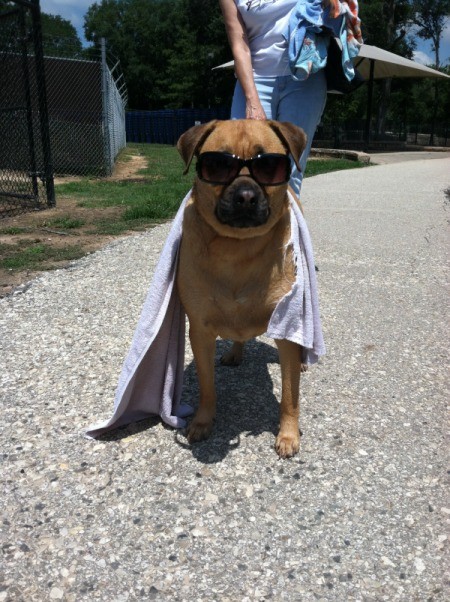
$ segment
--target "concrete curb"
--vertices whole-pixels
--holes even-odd
[[[340,149],[312,148],[310,154],[313,157],[321,157],[334,158],[345,159],[354,161],[358,161],[365,164],[370,164],[370,155],[366,153],[361,151],[357,151]]]
[[[427,152],[448,152],[450,151],[450,147],[436,146],[426,146],[406,145],[405,147],[405,151],[412,152],[418,152],[422,151]]]

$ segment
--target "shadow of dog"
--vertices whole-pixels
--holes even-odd
[[[276,436],[279,424],[279,403],[273,392],[273,383],[268,367],[271,363],[279,363],[278,351],[269,345],[255,339],[246,343],[242,364],[234,367],[225,366],[220,363],[220,358],[230,348],[230,342],[218,340],[216,346],[215,374],[217,397],[217,413],[213,432],[207,440],[190,445],[184,437],[183,431],[176,431],[174,438],[177,444],[186,449],[190,450],[195,458],[202,463],[209,464],[220,462],[232,450],[240,445],[242,436],[249,437],[256,437],[267,431]],[[182,402],[196,406],[199,394],[198,384],[194,362],[192,362],[185,368]]]

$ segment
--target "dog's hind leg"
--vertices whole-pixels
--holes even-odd
[[[302,345],[301,350],[301,372],[306,372],[308,369],[308,364],[306,363],[307,359],[307,355],[306,350]]]
[[[282,376],[282,395],[280,407],[280,429],[275,444],[276,450],[280,457],[285,458],[293,456],[298,452],[300,443],[299,418],[299,396],[301,364],[301,347],[295,343],[285,340],[275,340],[279,351]]]
[[[242,362],[244,343],[234,341],[232,346],[230,350],[223,354],[220,360],[220,364],[227,366],[238,366]]]

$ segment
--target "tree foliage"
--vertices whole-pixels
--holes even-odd
[[[411,0],[365,0],[359,4],[363,35],[365,43],[377,46],[390,51],[410,58],[415,47],[414,41],[408,34],[409,25],[411,17]]]
[[[432,49],[435,54],[435,66],[440,67],[440,45],[441,39],[444,29],[446,19],[450,17],[450,0],[413,0],[412,7],[412,20],[418,27],[417,35],[423,39],[431,41]]]
[[[420,19],[428,24],[428,28],[423,27],[419,30],[421,38],[433,41],[433,35],[438,45],[442,34],[445,18],[444,13],[449,14],[448,4],[450,0],[365,0],[359,4],[362,23],[363,36],[365,43],[377,46],[410,59],[416,47],[417,24]],[[437,122],[448,123],[450,84],[441,81],[436,87],[436,80],[428,79],[396,79],[375,81],[374,104],[376,108],[376,130],[380,133],[385,130],[387,122],[393,120],[403,123],[432,123],[434,115]],[[365,119],[367,100],[367,88],[364,86],[349,97],[329,99],[324,119],[325,123],[338,123],[350,119]],[[434,22],[429,14],[434,11]],[[448,73],[449,69],[440,69]],[[440,93],[435,95],[438,88]],[[440,15],[440,22],[436,13]]]
[[[195,106],[200,107],[223,102],[228,95],[231,86],[211,71],[212,66],[229,59],[229,50],[217,0],[102,0],[89,8],[85,18],[85,33],[87,40],[98,46],[101,36],[107,39],[109,49],[120,59],[127,81],[131,107],[144,109]]]
[[[86,38],[94,47],[93,52],[97,57],[102,36],[106,39],[108,50],[120,60],[128,88],[130,109],[154,109],[230,105],[235,79],[231,70],[212,71],[213,67],[231,59],[231,53],[217,0],[98,0],[87,10],[84,27]],[[441,61],[439,53],[445,20],[450,12],[450,0],[362,0],[359,5],[364,41],[411,59],[416,46],[417,36],[430,40],[438,67]],[[432,80],[397,80],[376,82],[374,104],[377,108],[380,127],[390,120],[431,122],[434,114],[437,121],[447,122],[450,111],[450,86],[443,81],[437,88]],[[67,53],[90,55],[91,49],[83,49],[74,27],[67,20],[42,13],[43,34],[46,54],[63,54],[67,46]],[[354,93],[343,97],[329,96],[324,122],[334,124],[354,119],[364,119],[367,105],[367,87],[363,86]],[[16,6],[7,0],[0,0],[0,11]]]
[[[54,55],[59,56],[67,55],[72,57],[81,54],[82,50],[82,44],[75,28],[70,21],[62,18],[62,17],[44,13],[41,13],[41,21],[43,45],[44,54],[48,56]],[[22,10],[25,18],[25,22],[29,29],[31,22],[31,18],[26,6],[22,6],[10,0],[0,0],[0,12],[6,12]],[[6,32],[0,29],[0,36]]]
[[[87,10],[84,27],[86,39],[94,45],[94,54],[98,55],[101,37],[106,38],[108,50],[120,60],[127,84],[129,96],[129,106],[134,109],[153,109],[229,105],[235,80],[231,71],[213,71],[212,67],[232,59],[217,0],[98,0]],[[359,4],[364,41],[411,59],[416,46],[417,36],[431,41],[437,67],[442,60],[439,53],[445,20],[450,12],[450,0],[364,0]],[[378,109],[378,126],[382,129],[387,119],[410,120],[421,116],[426,121],[432,120],[434,111],[437,119],[448,120],[448,107],[449,85],[444,82],[437,87],[432,80],[385,80],[375,85],[375,105]],[[89,55],[92,51],[83,48],[74,28],[68,20],[42,13],[42,20],[45,54]],[[364,85],[357,92],[343,98],[330,97],[324,119],[331,123],[366,117],[367,90]],[[14,3],[7,0],[0,0],[0,11],[15,7]]]
[[[220,104],[230,105],[235,78],[230,71],[212,71],[212,67],[230,60],[231,54],[217,0],[100,0],[89,8],[85,18],[85,32],[87,40],[98,46],[101,37],[106,37],[109,50],[120,59],[127,83],[130,107],[137,109],[148,109],[215,106]],[[448,5],[449,0],[365,0],[359,4],[365,42],[411,58],[416,46],[412,24],[417,18],[428,19],[429,5]],[[378,129],[383,130],[388,119],[415,119],[420,112],[425,120],[432,120],[433,84],[429,81],[394,80],[377,82],[375,89]],[[351,119],[364,119],[367,103],[367,90],[365,86],[345,98],[329,97],[324,122],[337,123]],[[443,115],[447,88],[444,83],[438,102],[437,114]],[[425,28],[425,20],[419,34],[428,37],[433,26]],[[438,28],[432,33],[439,38],[443,31]]]
[[[42,33],[44,53],[47,56],[72,56],[81,55],[82,51],[82,44],[75,28],[69,21],[58,16],[42,13],[41,18]]]

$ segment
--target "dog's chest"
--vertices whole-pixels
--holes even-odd
[[[224,338],[232,338],[236,340],[245,340],[265,332],[272,313],[279,300],[290,290],[295,276],[291,250],[281,246],[277,249],[262,249],[257,253],[247,252],[238,246],[217,245],[211,244],[206,253],[198,255],[195,265],[195,276],[188,291],[182,291],[182,301],[190,320],[201,320],[204,326],[213,330],[218,335]]]

